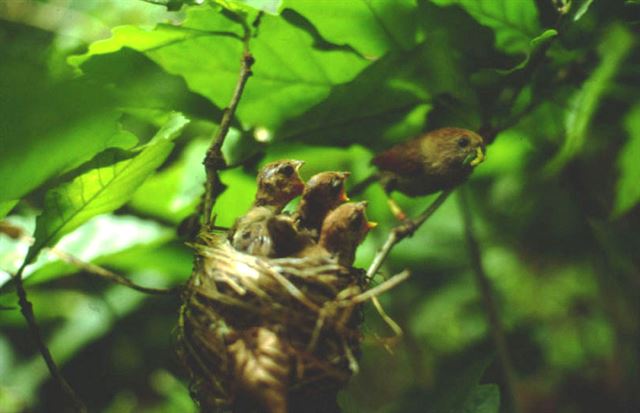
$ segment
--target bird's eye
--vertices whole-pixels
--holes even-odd
[[[332,180],[331,184],[330,184],[332,192],[337,193],[341,190],[342,186],[342,181],[335,179],[336,180]]]
[[[362,227],[363,221],[363,216],[360,214],[358,214],[354,216],[353,215],[350,224],[351,228],[355,230],[356,230]]]
[[[465,136],[462,137],[457,140],[457,143],[460,148],[464,148],[468,146],[470,142],[469,138]]]
[[[287,177],[289,177],[293,174],[295,170],[293,166],[289,165],[285,165],[280,169],[280,173]]]

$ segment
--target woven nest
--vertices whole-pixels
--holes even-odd
[[[179,355],[190,373],[192,394],[204,411],[224,411],[230,409],[236,412],[265,411],[271,413],[284,413],[288,411],[313,411],[306,408],[300,410],[293,407],[298,399],[303,405],[313,399],[315,405],[335,406],[335,396],[356,370],[361,338],[360,327],[362,321],[359,296],[363,291],[364,275],[361,270],[343,267],[331,258],[316,257],[271,259],[249,255],[235,250],[223,235],[204,234],[193,247],[196,251],[195,270],[185,290],[178,330]],[[333,411],[337,409],[328,407],[317,411]]]

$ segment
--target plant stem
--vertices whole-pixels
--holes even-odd
[[[64,393],[66,394],[73,404],[75,411],[84,413],[88,410],[82,401],[62,375],[42,337],[42,335],[34,314],[32,303],[28,300],[26,291],[24,287],[22,276],[24,270],[28,264],[26,259],[13,278],[16,288],[20,309],[27,323],[28,328],[37,347],[44,360],[51,375]]]
[[[477,286],[481,295],[494,346],[498,355],[499,363],[504,382],[509,403],[513,412],[517,413],[521,411],[516,392],[516,378],[509,353],[502,324],[492,290],[492,286],[483,266],[480,247],[474,232],[471,212],[466,197],[466,191],[461,191],[458,197],[464,225],[465,238],[470,258],[470,261]]]
[[[228,107],[224,109],[222,118],[219,126],[206,153],[203,163],[205,167],[206,175],[205,190],[203,198],[201,202],[202,206],[198,208],[198,212],[204,215],[204,226],[208,228],[211,223],[211,212],[216,199],[224,190],[225,186],[220,180],[218,172],[226,167],[226,163],[221,150],[245,86],[250,76],[252,75],[251,68],[254,63],[254,59],[249,50],[249,42],[251,31],[245,23],[245,34],[243,40],[244,47],[242,56],[239,76]]]
[[[391,230],[383,247],[379,250],[367,271],[367,279],[371,280],[379,270],[394,246],[405,238],[412,236],[415,231],[440,207],[452,192],[452,188],[443,191],[416,219],[411,219],[405,220]]]

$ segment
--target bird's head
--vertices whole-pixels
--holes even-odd
[[[365,210],[368,203],[364,202],[350,203],[352,202],[341,205],[328,214],[322,226],[319,243],[324,248],[329,252],[338,258],[340,264],[346,266],[352,265],[355,255],[355,251],[358,245],[363,241],[370,229],[374,228],[377,224],[368,221]]]
[[[436,166],[455,169],[460,168],[471,169],[478,165],[484,161],[486,148],[483,138],[476,133],[467,129],[448,127],[429,132],[422,141],[423,151],[431,156],[427,159]]]
[[[322,172],[311,177],[307,183],[304,191],[302,195],[302,199],[311,206],[312,206],[320,212],[326,212],[349,200],[345,192],[345,181],[349,176],[350,172]]]
[[[288,203],[303,192],[305,186],[303,181],[299,174],[299,170],[305,162],[297,160],[281,160],[268,163],[262,168],[257,177],[258,188],[255,200],[255,205],[260,206],[269,206],[281,210]]]

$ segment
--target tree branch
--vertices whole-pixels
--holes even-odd
[[[115,283],[122,285],[143,293],[159,295],[166,295],[175,294],[180,290],[177,288],[164,289],[139,286],[127,278],[120,274],[115,273],[101,266],[84,261],[77,257],[67,252],[55,247],[50,247],[49,251],[54,254],[62,260],[73,265],[89,274],[94,275]],[[0,233],[4,234],[13,239],[21,241],[33,246],[35,239],[25,231],[22,227],[14,225],[6,221],[0,221]]]
[[[240,71],[236,85],[228,107],[224,109],[222,118],[219,126],[206,153],[203,163],[205,167],[206,174],[205,191],[197,212],[200,215],[204,214],[204,226],[208,228],[211,223],[211,211],[218,196],[224,191],[225,187],[219,177],[219,171],[225,168],[226,164],[221,150],[245,86],[249,78],[252,74],[251,69],[254,59],[250,52],[249,46],[249,42],[251,35],[251,31],[247,24],[244,22],[243,53],[241,61]]]
[[[517,413],[521,411],[516,391],[516,378],[509,353],[502,324],[494,298],[490,281],[485,272],[482,261],[480,247],[474,232],[472,218],[465,191],[461,191],[458,195],[459,202],[464,225],[465,239],[466,241],[474,277],[482,299],[493,342],[497,353],[508,399],[511,406],[511,411]]]
[[[383,247],[379,250],[367,271],[366,277],[370,281],[379,270],[394,246],[405,238],[412,236],[415,231],[441,206],[451,193],[451,189],[444,191],[428,206],[426,210],[415,219],[404,220],[402,223],[391,230]]]
[[[28,328],[37,347],[43,358],[52,377],[71,401],[76,411],[82,413],[87,412],[87,408],[82,401],[62,375],[42,337],[42,335],[34,314],[32,303],[28,300],[26,291],[23,284],[22,274],[29,262],[25,261],[13,277],[16,288],[20,309],[27,323]]]

